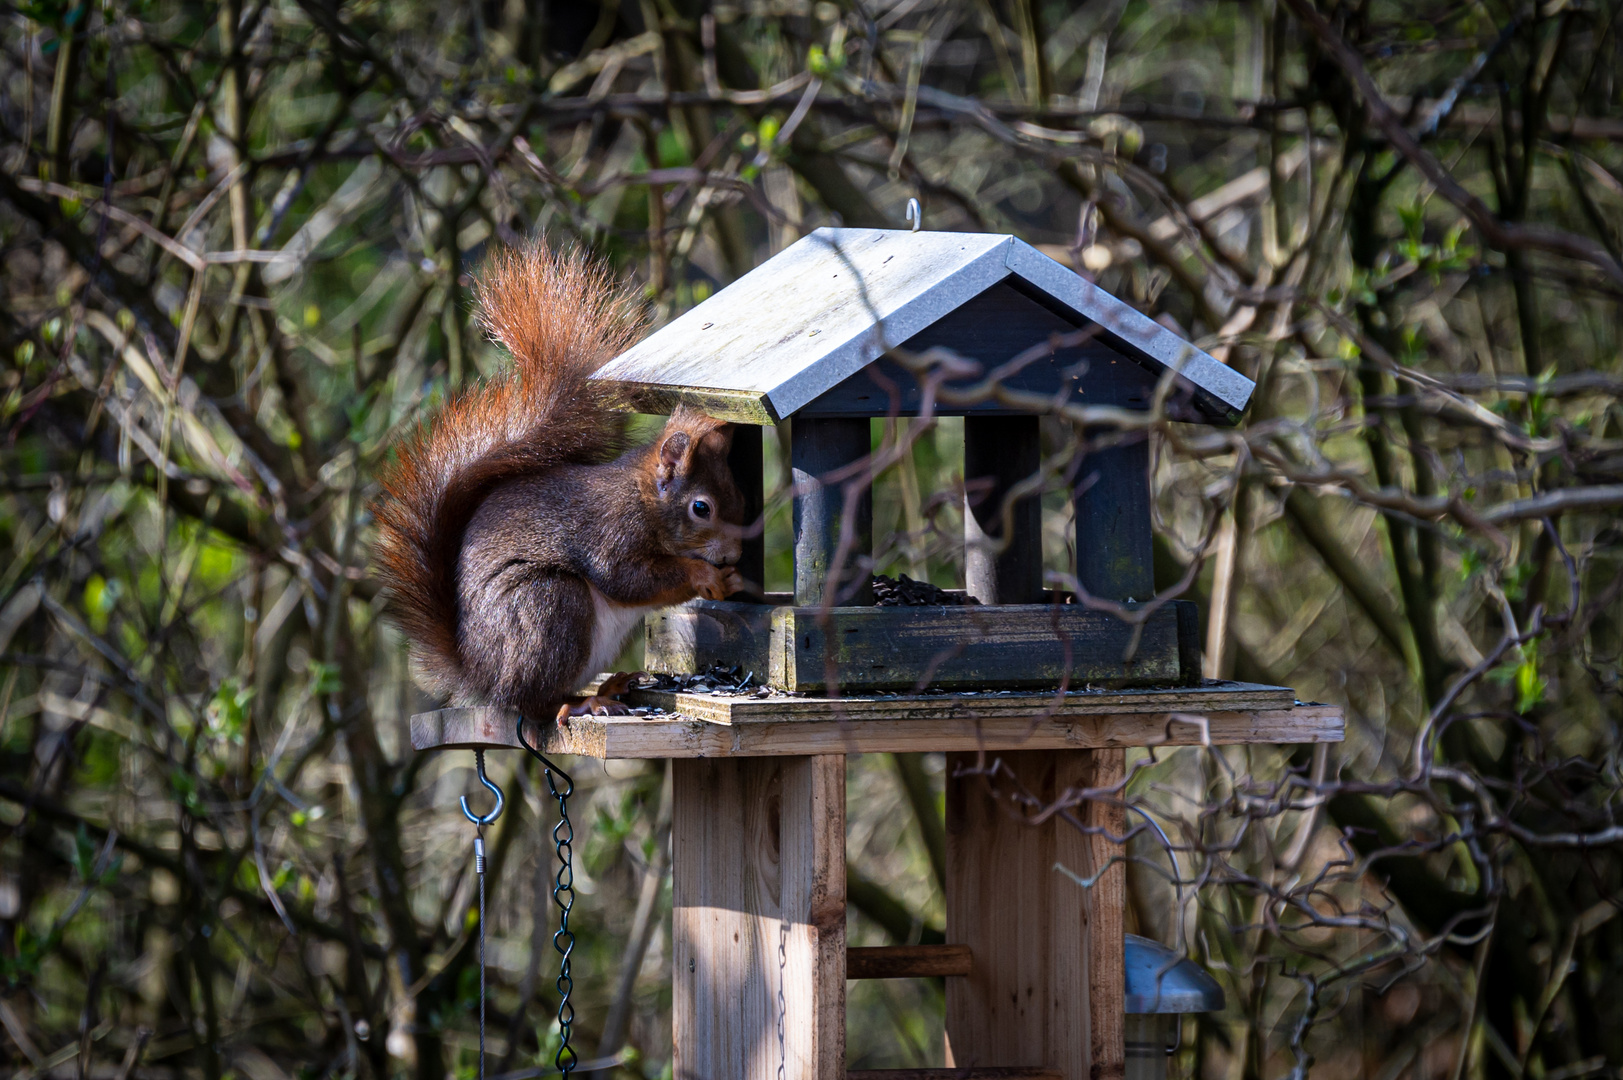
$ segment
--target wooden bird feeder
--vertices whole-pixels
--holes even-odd
[[[699,601],[648,618],[646,665],[652,672],[700,673],[717,664],[756,672],[772,694],[635,691],[630,702],[664,710],[652,716],[589,717],[534,729],[545,752],[604,758],[673,758],[673,1039],[677,1080],[795,1080],[930,1076],[930,1071],[846,1072],[844,1043],[846,978],[946,976],[947,1076],[1119,1080],[1124,1070],[1123,867],[1124,804],[1113,798],[1090,799],[1078,813],[1088,832],[1054,820],[1037,827],[1010,816],[975,778],[954,775],[987,750],[1039,799],[1121,783],[1127,746],[1340,741],[1344,724],[1338,709],[1298,704],[1290,688],[1201,680],[1195,607],[1175,600],[1145,618],[1139,636],[1119,617],[1044,592],[1038,500],[1016,501],[1009,535],[1003,536],[1005,494],[1040,468],[1038,413],[1062,404],[1145,412],[1159,399],[1174,418],[1231,424],[1249,403],[1252,382],[1018,239],[1002,235],[821,228],[616,358],[596,376],[623,385],[640,411],[664,413],[683,402],[739,424],[731,462],[753,517],[762,509],[762,426],[791,420],[795,539],[794,594],[761,602]],[[941,382],[932,414],[964,417],[964,475],[991,488],[966,514],[966,585],[977,606],[875,607],[869,586],[871,496],[859,495],[849,571],[834,575],[846,494],[838,481],[871,452],[870,418],[920,415],[928,390],[903,360],[936,347],[979,363],[983,374]],[[845,756],[850,753],[947,751],[946,945],[848,950],[845,944]],[[1148,442],[1129,429],[1084,458],[1075,499],[1076,578],[1090,596],[1138,605],[1154,596]],[[416,747],[515,747],[514,718],[494,709],[450,709],[413,718]],[[977,399],[962,392],[1019,356],[1029,362],[1001,370],[1002,393]],[[746,543],[741,572],[760,582],[765,552],[760,538]],[[1086,890],[1053,867],[1098,879]]]

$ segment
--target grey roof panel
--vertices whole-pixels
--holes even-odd
[[[1111,338],[1153,362],[1174,369],[1236,414],[1246,407],[1253,383],[1108,293],[1013,236],[996,234],[820,228],[654,333],[606,365],[594,376],[649,388],[702,388],[759,401],[773,419],[782,419],[990,287],[1011,276],[1082,319],[1098,323]]]
[[[667,325],[605,366],[595,377],[639,384],[701,387],[763,395],[780,419],[1008,275],[1005,253],[1011,237],[987,234],[820,228]]]

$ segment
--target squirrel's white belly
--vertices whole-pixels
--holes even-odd
[[[657,609],[653,606],[624,606],[611,601],[594,587],[589,586],[594,610],[592,639],[589,659],[579,681],[583,684],[589,682],[599,674],[611,670],[610,666],[619,656],[632,632],[639,626],[644,615]]]

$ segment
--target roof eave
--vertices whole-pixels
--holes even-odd
[[[1099,325],[1111,344],[1160,368],[1174,371],[1192,388],[1205,413],[1219,423],[1234,424],[1245,411],[1255,387],[1252,381],[1155,321],[1017,238],[1009,246],[1007,265],[1012,277],[1082,320]]]

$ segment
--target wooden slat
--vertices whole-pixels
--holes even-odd
[[[662,709],[669,713],[721,723],[838,719],[843,720],[962,719],[1045,716],[1068,717],[1128,713],[1184,712],[1194,714],[1222,711],[1290,709],[1296,700],[1293,689],[1241,682],[1214,681],[1191,687],[1134,687],[1073,691],[1061,697],[1052,692],[1010,691],[859,695],[853,694],[837,697],[711,693],[640,690],[627,695],[628,703]]]
[[[610,717],[574,719],[566,730],[550,729],[545,742],[549,752],[619,758],[775,756],[818,753],[925,752],[951,750],[1054,749],[1201,744],[1207,730],[1212,744],[1265,743],[1273,744],[1341,741],[1343,726],[1340,710],[1333,707],[1305,707],[1298,709],[1210,714],[1201,727],[1178,714],[1143,714],[1077,718],[1060,721],[1013,717],[991,720],[959,719],[924,721],[804,721],[719,724],[702,721]]]
[[[645,618],[644,668],[652,672],[700,673],[715,665],[739,667],[741,672],[753,672],[757,684],[765,684],[769,677],[771,636],[774,605],[720,601],[708,601],[687,604],[652,613]]]
[[[1110,863],[1125,856],[1122,846],[1113,840],[1126,835],[1125,806],[1118,799],[1104,798],[1087,801],[1079,815],[1087,827],[1098,830],[1085,836],[1087,855],[1085,874],[1099,876],[1086,895],[1083,911],[1086,942],[1090,1065],[1089,1080],[1123,1080],[1125,1071],[1124,1014],[1125,979],[1124,956],[1125,865],[1121,862]],[[1104,791],[1116,790],[1125,778],[1125,752],[1120,749],[1099,749],[1082,754],[1080,787]]]
[[[836,756],[744,761],[682,761],[675,765],[673,799],[673,1063],[675,1077],[697,1080],[722,1077],[750,1080],[825,1080],[844,1072],[845,910],[844,883],[844,759]]]
[[[831,658],[842,689],[861,692],[889,689],[910,691],[922,683],[933,689],[1056,687],[1064,677],[1072,687],[1098,682],[1166,685],[1183,683],[1192,674],[1181,670],[1178,607],[1188,602],[1174,601],[1153,612],[1144,622],[1131,660],[1123,659],[1134,637],[1134,628],[1112,615],[1075,606],[1015,605],[952,607],[838,608],[825,623],[822,612],[804,607],[778,609],[773,616],[771,684],[792,692],[815,693],[827,689],[828,662]]]
[[[1290,709],[1296,700],[1293,689],[1232,681],[1214,681],[1193,687],[1139,687],[1075,691],[1061,697],[1051,692],[971,692],[916,695],[772,696],[637,691],[628,696],[629,703],[660,708],[680,715],[724,723],[834,719],[845,720],[991,718],[1045,716],[1067,717],[1130,713],[1188,712],[1193,714],[1250,709]]]
[[[846,1074],[847,1080],[1064,1080],[1060,1072],[1042,1067],[987,1067],[989,1068],[947,1069],[923,1068],[899,1069],[849,1070]]]
[[[1114,615],[1073,605],[1019,604],[957,607],[924,606],[838,607],[827,613],[816,607],[775,607],[719,601],[696,601],[648,617],[644,666],[655,672],[694,673],[718,666],[756,672],[757,680],[789,692],[818,693],[826,691],[829,659],[834,661],[842,692],[911,691],[922,683],[933,689],[1056,688],[1064,677],[1073,688],[1091,684],[1169,686],[1198,679],[1199,666],[1185,661],[1198,653],[1198,623],[1188,602],[1174,601],[1150,614],[1134,646],[1134,628]]]
[[[1341,710],[1332,706],[1303,706],[1292,709],[1210,712],[1197,719],[1186,713],[1128,713],[1052,718],[998,715],[840,721],[836,718],[721,723],[684,717],[578,717],[562,729],[549,722],[535,735],[545,753],[611,758],[763,757],[823,753],[921,752],[1030,749],[1054,750],[1108,747],[1310,743],[1342,741],[1344,726]],[[457,709],[413,717],[413,746],[420,750],[454,748],[516,749],[519,745],[508,715],[497,710]]]
[[[517,733],[518,715],[500,709],[484,707],[471,708],[452,708],[412,715],[410,722],[411,743],[415,750],[479,749],[521,748]],[[532,740],[537,729],[533,726],[527,729]]]
[[[719,419],[744,424],[767,425],[777,423],[781,418],[772,406],[765,391],[732,390],[695,386],[672,386],[634,381],[623,381],[618,384],[629,405],[637,412],[659,415],[667,415],[684,406]]]
[[[976,960],[971,976],[946,982],[947,1065],[975,1067],[1041,1065],[1065,1080],[1089,1080],[1087,943],[1085,891],[1054,869],[1056,862],[1081,875],[1088,872],[1088,846],[1085,834],[1054,816],[1038,826],[1017,819],[988,795],[984,779],[959,774],[977,764],[975,754],[948,754],[946,799],[947,865],[945,901],[947,942],[971,946]],[[997,788],[1006,791],[1018,785],[1045,804],[1086,780],[1087,753],[1005,752],[997,756],[1016,776],[998,778]]]
[[[852,980],[929,977],[967,976],[973,963],[970,947],[959,944],[867,947],[848,948],[846,964],[847,978]]]

